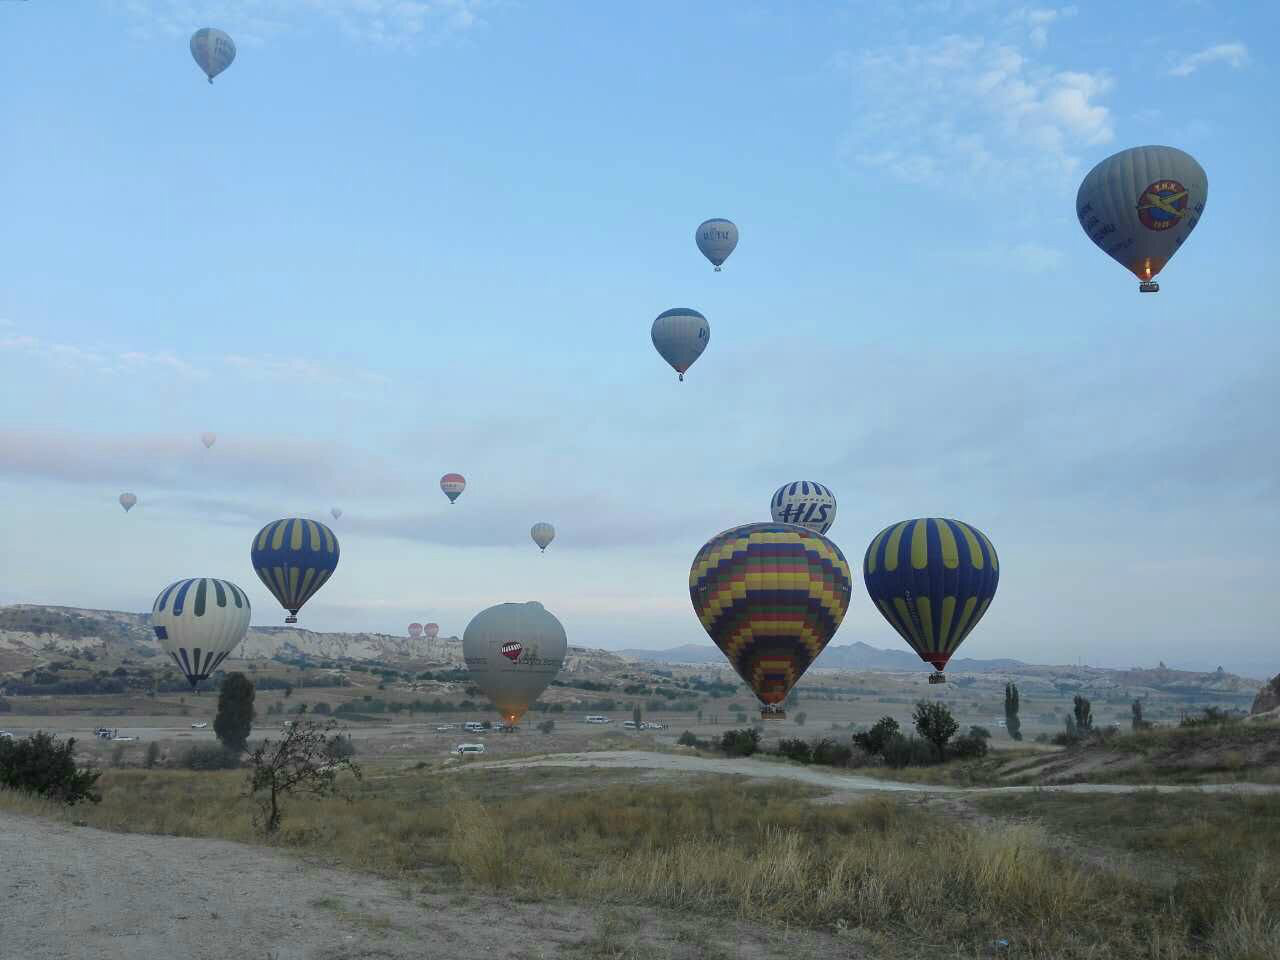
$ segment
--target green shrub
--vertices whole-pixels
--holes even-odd
[[[931,743],[915,736],[904,736],[898,733],[885,744],[881,753],[887,765],[895,769],[911,766],[926,766],[934,764],[937,760],[936,750]]]
[[[149,743],[144,755],[144,759],[143,764],[145,768],[150,769],[154,768],[157,764],[160,758],[160,746],[158,742],[153,741]]]
[[[102,795],[93,789],[101,774],[87,769],[77,769],[74,760],[74,737],[61,744],[52,734],[39,732],[20,740],[0,738],[0,786],[36,794],[71,805],[84,800],[100,803]]]
[[[692,747],[698,749],[710,749],[710,742],[699,738],[690,731],[686,730],[680,736],[677,740],[677,744],[683,746]]]
[[[971,734],[955,738],[950,745],[950,752],[956,759],[972,759],[986,756],[988,749],[988,744],[985,738]]]
[[[990,739],[992,735],[988,729],[982,726],[972,724],[967,735],[971,737],[977,737],[985,739]]]
[[[736,757],[743,757],[750,756],[758,751],[760,735],[759,731],[752,728],[738,729],[726,731],[721,738],[720,748],[727,756]]]
[[[939,760],[944,758],[947,744],[960,727],[946,704],[936,701],[926,701],[922,700],[917,702],[913,715],[913,721],[918,734],[933,745]]]
[[[778,747],[778,753],[785,758],[802,763],[810,763],[812,755],[811,748],[807,742],[799,738],[787,738],[781,740]]]
[[[811,749],[812,763],[831,766],[847,766],[852,758],[853,750],[851,746],[839,742],[832,738],[824,737],[814,741]]]
[[[900,728],[898,723],[892,716],[884,716],[873,725],[869,731],[852,735],[853,743],[871,755],[876,756],[882,755],[886,744],[892,739],[900,735]]]
[[[241,766],[241,752],[218,744],[201,744],[191,746],[183,752],[180,763],[186,769],[201,771],[237,769]]]
[[[555,726],[555,721],[551,719],[545,719],[537,725],[537,729],[544,734],[551,734]]]

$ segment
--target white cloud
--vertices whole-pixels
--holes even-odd
[[[1076,15],[1077,9],[1074,5],[1060,8],[1032,7],[1021,7],[1011,12],[1010,21],[1014,24],[1026,29],[1029,42],[1035,49],[1042,49],[1047,45],[1049,28],[1057,21]]]
[[[998,180],[1074,173],[1079,165],[1077,149],[1107,142],[1113,138],[1111,111],[1100,101],[1112,84],[1106,74],[1058,69],[1035,60],[1013,46],[976,37],[950,35],[925,43],[905,44],[856,54],[842,61],[852,75],[857,94],[857,122],[845,145],[850,158],[862,165],[882,168],[907,182],[930,182],[960,174]]]
[[[115,351],[103,348],[82,346],[48,341],[27,335],[0,336],[0,352],[18,353],[47,363],[56,369],[74,372],[90,371],[106,375],[114,375],[152,370],[159,370],[194,379],[206,379],[208,374],[168,352],[151,353],[138,351]]]
[[[1221,62],[1237,69],[1241,68],[1249,62],[1248,52],[1245,44],[1237,42],[1214,45],[1187,57],[1178,65],[1169,71],[1172,76],[1189,76],[1202,66]]]
[[[336,370],[303,357],[279,358],[267,355],[257,356],[233,354],[222,358],[223,362],[250,379],[258,381],[277,381],[283,377],[298,378],[317,384],[362,384],[368,386],[389,386],[392,382],[389,377],[371,371],[350,367]]]
[[[342,31],[357,41],[387,46],[409,47],[423,41],[437,41],[446,37],[464,34],[484,25],[480,11],[491,6],[494,0],[226,0],[199,4],[183,0],[116,0],[115,8],[134,20],[136,32],[142,36],[187,36],[195,23],[215,23],[229,32],[238,43],[261,44],[269,38],[310,25],[320,19],[337,25]]]

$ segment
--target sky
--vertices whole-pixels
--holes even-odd
[[[833,642],[905,647],[868,601],[857,573],[868,542],[888,523],[917,516],[959,517],[986,532],[1001,555],[1000,591],[959,655],[1115,666],[1156,664],[1270,675],[1280,669],[1275,573],[1280,557],[1280,296],[1268,270],[1277,236],[1265,198],[1277,179],[1280,7],[1270,2],[1038,5],[992,1],[600,4],[503,0],[32,0],[0,8],[0,600],[141,611],[175,578],[216,575],[246,588],[259,626],[285,616],[248,565],[249,541],[266,521],[340,508],[341,565],[299,617],[312,630],[403,632],[408,621],[436,621],[452,635],[490,603],[539,599],[564,622],[571,644],[619,649],[709,642],[690,606],[686,579],[694,553],[719,530],[769,518],[768,498],[784,481],[817,479],[840,498],[833,538],[855,569],[854,602]],[[1203,219],[1149,297],[1083,234],[1073,208],[1083,174],[1118,149],[1150,143],[1175,145],[1198,158],[1211,184]],[[710,344],[682,384],[651,347],[652,318],[674,305],[698,308],[711,322]],[[239,55],[211,87],[189,56],[188,36],[202,25],[227,30]],[[719,215],[740,226],[739,248],[716,274],[693,245],[697,223]],[[446,471],[464,473],[468,490],[452,507],[437,486]],[[555,524],[558,538],[541,556],[527,533],[541,519]],[[127,489],[140,499],[127,515],[115,501]]]

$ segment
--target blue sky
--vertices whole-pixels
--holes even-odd
[[[145,610],[166,582],[194,574],[231,578],[249,590],[259,625],[284,616],[248,567],[248,540],[269,519],[342,507],[340,569],[300,618],[313,629],[400,631],[409,620],[436,620],[452,634],[489,603],[540,598],[581,645],[658,647],[707,640],[688,604],[687,567],[701,543],[727,526],[768,518],[768,497],[781,482],[808,477],[833,486],[841,504],[831,536],[857,567],[868,542],[888,522],[921,515],[958,516],[987,532],[1003,559],[999,595],[962,654],[1115,665],[1174,663],[1275,673],[1280,449],[1275,225],[1263,199],[1275,179],[1278,7],[1269,3],[1038,6],[995,2],[618,4],[345,0],[130,0],[72,3],[0,3],[0,210],[0,600]],[[1151,297],[1086,239],[1073,213],[1079,179],[1107,154],[1149,142],[1190,151],[1210,176],[1206,215]],[[711,345],[681,385],[649,344],[651,319],[673,305],[699,308],[712,325]],[[237,61],[209,87],[187,52],[189,33],[206,24],[226,29],[238,44]],[[719,275],[695,251],[693,227],[712,215],[734,219],[742,241]],[[867,601],[860,584],[836,643],[902,644]],[[451,469],[468,476],[467,493],[451,508],[436,484]],[[559,538],[542,557],[527,536],[534,520],[554,522]],[[127,516],[114,500],[125,489],[141,500]]]

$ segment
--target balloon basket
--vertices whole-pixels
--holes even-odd
[[[933,684],[941,684],[946,682],[945,675],[940,671],[936,671],[928,677],[928,683]]]
[[[285,618],[284,622],[287,624],[293,624],[297,623],[297,617],[292,615]]]
[[[761,708],[761,719],[766,721],[773,720],[784,720],[786,716],[785,710],[781,708],[772,706],[766,706]]]
[[[1159,283],[1154,281],[1150,281],[1140,283],[1139,288],[1139,292],[1146,293],[1155,293],[1160,291]]]

